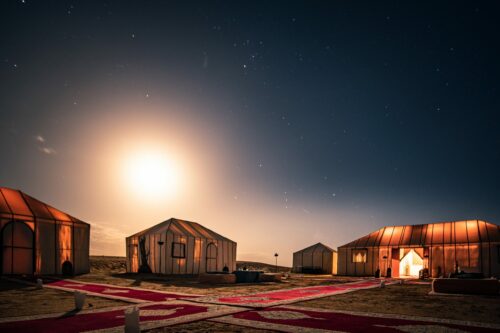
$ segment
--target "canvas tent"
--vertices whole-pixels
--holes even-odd
[[[138,272],[141,267],[148,267],[152,273],[172,274],[195,274],[222,271],[225,266],[231,271],[236,270],[236,243],[197,223],[172,218],[126,238],[127,272]]]
[[[465,221],[446,222],[429,224],[384,227],[338,248],[338,275],[373,275],[379,268],[381,276],[388,276],[388,269],[392,277],[415,277],[420,270],[425,268],[429,270],[429,275],[433,277],[447,276],[457,270],[474,273],[481,273],[486,277],[494,276],[500,278],[500,226],[480,220],[469,220]]]
[[[321,243],[318,243],[293,253],[293,264],[292,271],[298,273],[312,273],[333,274],[337,274],[337,251]]]
[[[28,195],[18,190],[0,187],[0,247],[2,251],[0,266],[0,273],[5,275],[16,274],[80,274],[89,272],[89,245],[90,225],[75,218]]]

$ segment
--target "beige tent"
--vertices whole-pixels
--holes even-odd
[[[225,266],[231,271],[236,270],[236,243],[197,223],[172,218],[168,220],[126,238],[127,260],[127,272],[148,271],[165,274],[195,274],[222,271]]]
[[[292,271],[298,273],[312,273],[333,274],[337,274],[337,251],[321,243],[318,243],[301,250],[293,253],[293,266]]]
[[[486,277],[495,276],[500,278],[500,226],[480,220],[460,221],[429,224],[384,227],[372,233],[338,248],[338,274],[345,275],[373,275],[379,268],[381,276],[412,277],[418,276],[418,272],[424,268],[429,270],[429,275],[433,277],[445,276],[457,270],[473,273],[481,273]]]
[[[5,275],[14,274],[80,274],[89,272],[89,245],[90,225],[48,205],[20,191],[1,187],[0,192],[0,248],[2,252],[0,266],[0,273]]]

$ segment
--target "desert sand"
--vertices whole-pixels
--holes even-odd
[[[405,284],[360,291],[296,303],[294,305],[305,307],[378,313],[393,314],[474,321],[490,323],[500,323],[500,297],[488,296],[440,296],[428,295],[431,288],[430,284]],[[240,295],[269,290],[285,289],[302,286],[309,286],[351,282],[354,278],[326,275],[303,275],[286,273],[289,277],[279,283],[274,282],[255,284],[214,285],[200,284],[195,276],[163,276],[151,274],[130,274],[125,272],[125,259],[121,257],[91,257],[91,273],[75,277],[82,281],[106,283],[122,286],[131,286],[177,292],[205,295]],[[0,285],[0,317],[9,317],[63,312],[69,314],[74,310],[73,295],[68,292],[45,288],[40,290],[32,286],[1,280]],[[266,332],[261,330],[205,321],[200,321],[166,328],[151,330],[155,332]],[[95,309],[129,304],[121,301],[90,296],[86,298],[85,309]],[[240,264],[250,268],[274,272],[274,266],[265,264],[244,262]],[[280,271],[287,272],[290,268],[280,267]]]

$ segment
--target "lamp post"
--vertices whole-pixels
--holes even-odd
[[[157,242],[158,244],[160,249],[159,253],[160,252],[159,268],[159,272],[161,273],[161,258],[162,250],[162,246],[164,243],[164,241],[159,241]]]
[[[276,272],[277,274],[278,272],[278,267],[277,262],[279,254],[277,253],[274,254],[275,258]]]

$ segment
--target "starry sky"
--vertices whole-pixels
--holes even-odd
[[[171,217],[197,221],[238,242],[238,259],[274,262],[274,252],[280,253],[280,264],[291,264],[291,253],[319,241],[335,248],[383,226],[479,218],[498,224],[500,220],[500,81],[500,6],[494,2],[437,2],[269,1],[24,1],[1,1],[0,12],[0,184],[23,191],[92,224],[91,254],[121,255],[125,254],[124,237]],[[121,173],[124,156],[151,147],[167,152],[180,171],[177,189],[165,197],[152,198],[127,187]]]

